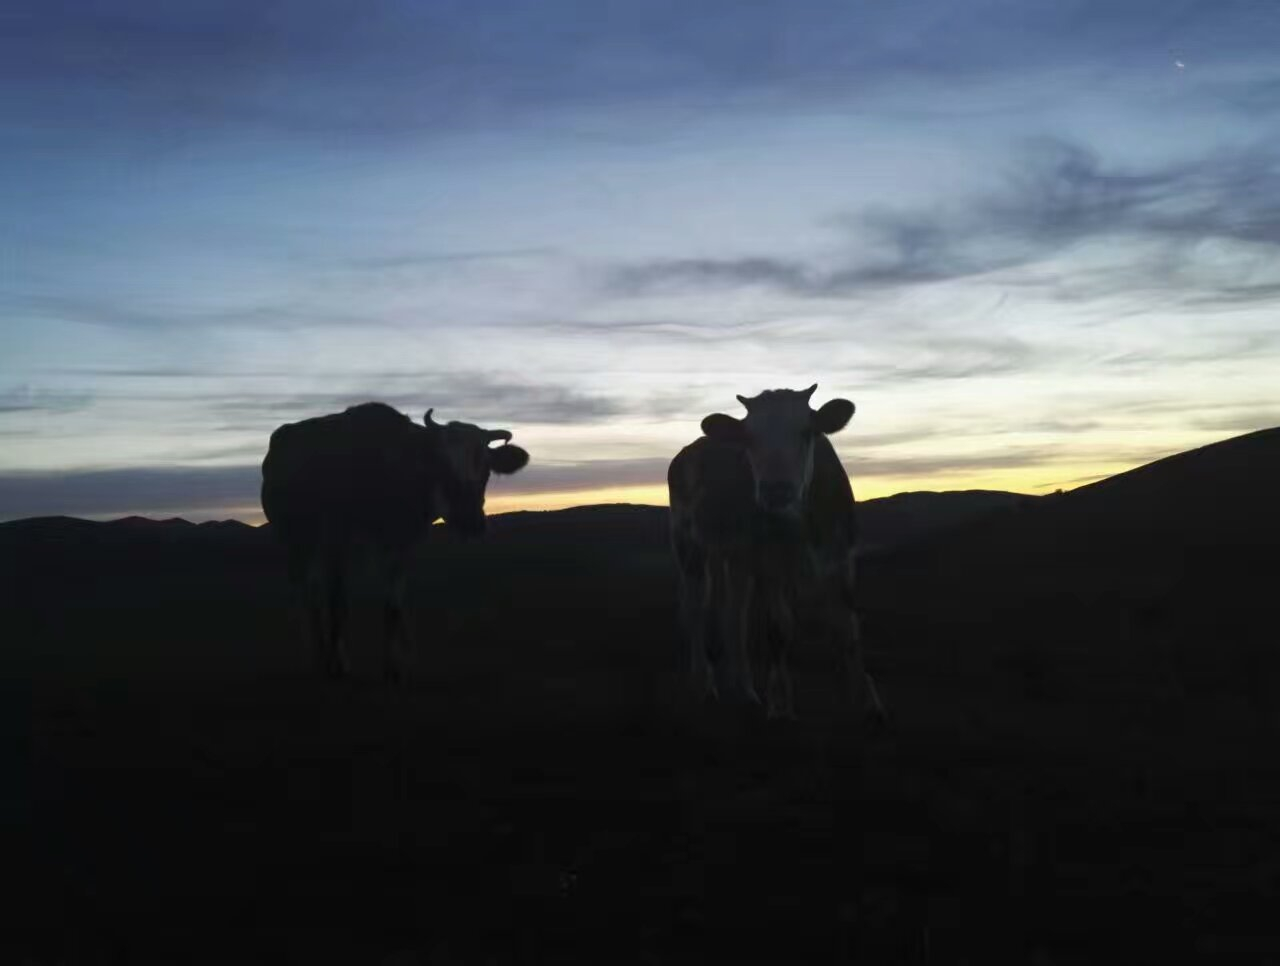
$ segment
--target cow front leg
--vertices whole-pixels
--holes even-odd
[[[726,562],[723,576],[725,589],[721,611],[723,631],[723,655],[715,669],[718,689],[721,697],[734,703],[756,705],[760,703],[755,687],[750,659],[753,627],[752,615],[754,586],[751,575]]]
[[[771,663],[766,693],[767,714],[770,719],[795,720],[793,684],[785,656]]]
[[[874,680],[866,670],[860,623],[855,612],[849,609],[843,617],[839,634],[843,662],[853,711],[860,721],[866,721],[878,726],[887,722],[887,713]]]
[[[384,563],[383,650],[384,675],[388,681],[395,683],[402,681],[406,676],[410,635],[407,610],[408,604],[408,580],[403,556],[398,555]]]
[[[317,554],[311,561],[304,589],[304,599],[316,662],[320,673],[329,678],[342,678],[350,672],[343,641],[346,615],[346,602],[341,560],[327,554]]]
[[[795,622],[792,609],[784,599],[777,602],[767,626],[766,652],[769,670],[766,692],[767,715],[771,719],[794,720],[796,716],[794,704],[794,690],[788,662],[788,648],[795,635]]]

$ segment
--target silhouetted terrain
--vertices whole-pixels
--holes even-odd
[[[377,617],[366,594],[354,614],[355,681],[335,685],[311,675],[270,528],[131,519],[102,525],[61,518],[0,524],[5,674],[17,734],[7,871],[20,893],[7,934],[39,962],[691,962],[750,954],[791,961],[990,962],[1003,953],[1041,962],[1257,962],[1280,957],[1273,913],[1280,888],[1280,775],[1273,591],[1280,583],[1280,428],[1227,440],[1056,497],[996,493],[906,494],[861,505],[866,552],[859,586],[871,659],[896,719],[888,736],[863,741],[832,705],[831,656],[806,650],[797,679],[800,725],[761,727],[683,702],[664,509],[618,506],[498,516],[483,543],[460,544],[437,532],[415,567],[417,675],[403,690],[382,685],[369,646]]]

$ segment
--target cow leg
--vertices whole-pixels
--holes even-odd
[[[407,611],[408,595],[408,581],[405,551],[396,550],[383,558],[384,609],[383,617],[384,674],[388,681],[399,682],[405,677],[407,653],[410,637]]]
[[[703,577],[699,588],[700,600],[697,637],[701,642],[701,656],[695,659],[705,664],[707,676],[707,694],[714,699],[720,699],[726,662],[726,637],[723,617],[726,593],[723,563],[713,558],[704,560]]]
[[[750,573],[725,561],[723,568],[723,595],[721,601],[721,622],[723,629],[723,653],[721,662],[716,666],[718,687],[720,694],[736,703],[759,704],[759,699],[753,682],[750,654],[752,628],[753,582]]]
[[[706,555],[683,529],[674,526],[671,535],[672,548],[676,561],[678,598],[684,646],[688,649],[684,660],[694,694],[700,697],[715,693],[707,651],[706,616],[708,602],[707,593],[708,580]]]
[[[287,569],[289,581],[300,626],[300,632],[306,647],[312,650],[316,649],[318,623],[316,608],[318,604],[318,595],[313,594],[311,574],[313,563],[314,548],[297,542],[286,543]]]
[[[767,716],[771,719],[796,720],[792,682],[785,656],[771,663],[766,693]]]
[[[307,574],[305,595],[317,665],[322,674],[336,679],[345,676],[349,669],[342,641],[346,617],[346,602],[341,554],[330,548],[313,554]]]
[[[795,635],[794,613],[787,601],[780,599],[775,603],[767,628],[766,652],[769,670],[766,697],[767,714],[770,719],[795,719],[794,696],[788,661],[788,648]]]
[[[717,698],[732,696],[733,628],[728,618],[732,605],[731,590],[728,577],[729,567],[727,561],[711,559],[708,563],[704,595],[703,618],[703,631],[706,644],[705,652],[709,659],[712,675],[711,690]]]
[[[849,609],[841,622],[841,649],[853,710],[860,720],[869,720],[876,724],[883,724],[887,719],[887,715],[874,680],[866,670],[861,637],[860,623],[855,612]]]
[[[706,599],[704,575],[694,577],[682,572],[679,576],[679,591],[682,622],[686,646],[688,650],[686,664],[692,690],[700,697],[714,695],[715,687],[708,658],[704,610]]]

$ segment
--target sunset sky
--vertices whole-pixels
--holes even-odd
[[[819,383],[814,405],[839,394],[857,403],[855,419],[835,440],[860,499],[911,489],[994,488],[1046,493],[1280,420],[1280,4],[1272,0],[840,0],[519,0],[455,2],[59,2],[19,0],[0,16],[0,515],[259,517],[259,463],[276,425],[369,399],[512,430],[534,460],[524,473],[490,485],[490,510],[614,501],[665,502],[665,466],[711,410],[741,413],[734,394]]]

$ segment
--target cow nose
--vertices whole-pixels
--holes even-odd
[[[778,510],[788,507],[794,502],[796,491],[795,485],[787,481],[760,482],[758,489],[760,502],[763,507],[770,510]]]

